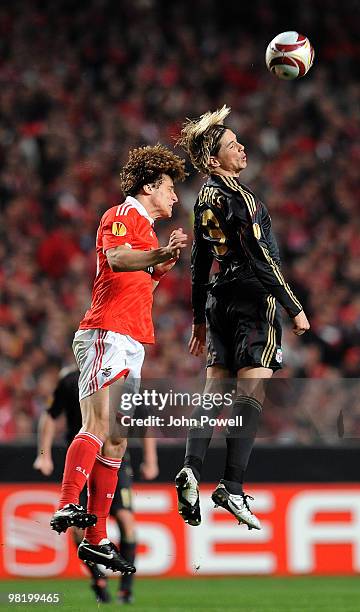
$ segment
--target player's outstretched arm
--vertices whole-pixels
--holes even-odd
[[[49,476],[53,471],[54,467],[52,459],[51,451],[55,433],[55,421],[47,411],[44,411],[41,415],[38,426],[38,443],[37,456],[32,467],[40,472],[45,476]]]
[[[177,257],[178,252],[187,246],[187,236],[180,228],[173,231],[171,235],[167,246],[147,251],[135,250],[122,245],[107,250],[106,254],[109,265],[113,272],[127,272],[144,270],[150,266],[155,266],[162,263]]]

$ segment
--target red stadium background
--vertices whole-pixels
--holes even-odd
[[[203,522],[199,528],[192,528],[184,524],[176,510],[176,494],[171,484],[134,486],[135,505],[139,546],[138,561],[138,575],[154,576],[227,575],[231,574],[284,575],[319,574],[327,575],[352,574],[360,572],[360,486],[350,484],[314,485],[268,484],[249,487],[249,492],[255,494],[254,510],[262,522],[263,530],[249,532],[244,526],[238,526],[231,516],[220,508],[215,510],[209,496],[213,488],[210,484],[202,487],[202,506]],[[57,506],[59,486],[42,484],[18,484],[0,486],[1,522],[1,539],[0,578],[19,577],[78,577],[83,575],[70,534],[60,536],[48,530],[49,519]]]

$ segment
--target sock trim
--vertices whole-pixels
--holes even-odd
[[[110,467],[116,468],[120,468],[121,464],[121,459],[115,459],[113,458],[105,457],[99,454],[96,455],[96,460]]]
[[[252,406],[254,408],[260,413],[262,412],[263,408],[262,404],[257,400],[256,399],[249,396],[237,396],[235,400],[234,405],[241,402],[243,404],[247,403],[247,404]]]
[[[90,440],[94,441],[98,444],[101,449],[103,445],[103,443],[96,435],[89,432],[79,432],[75,437],[74,439],[77,439],[90,438]]]

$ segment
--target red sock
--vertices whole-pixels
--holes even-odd
[[[103,444],[99,438],[93,434],[86,432],[79,432],[75,437],[68,449],[66,459],[62,483],[61,494],[59,508],[63,508],[67,504],[71,503],[78,504],[80,494],[93,468],[97,453],[100,451]]]
[[[92,471],[89,479],[88,488],[89,493],[88,502],[88,512],[96,514],[97,518],[97,522],[95,526],[86,528],[85,537],[89,543],[96,545],[103,539],[107,537],[106,524],[106,520],[109,514],[118,479],[118,471],[121,464],[121,460],[102,456],[98,454]]]

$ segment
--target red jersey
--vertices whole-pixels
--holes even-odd
[[[154,332],[152,319],[153,285],[151,274],[144,271],[122,272],[113,272],[108,263],[106,255],[106,250],[123,244],[135,250],[148,250],[158,248],[158,241],[153,228],[153,221],[142,204],[132,197],[128,196],[123,204],[113,207],[106,211],[101,219],[96,238],[97,264],[97,271],[92,293],[91,307],[86,313],[78,329],[98,328],[112,331],[127,335],[142,343],[154,343]]]

